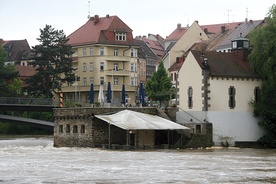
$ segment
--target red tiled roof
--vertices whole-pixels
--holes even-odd
[[[187,31],[187,27],[180,27],[182,28],[177,28],[168,36],[167,36],[165,40],[168,41],[176,41],[180,39],[185,33]]]
[[[202,30],[206,29],[208,33],[217,33],[221,32],[221,27],[224,26],[225,26],[226,30],[229,29],[231,30],[235,28],[240,24],[243,22],[234,22],[232,23],[225,23],[217,24],[203,25],[199,26],[203,29]],[[181,27],[180,23],[179,25],[178,23],[178,27],[164,40],[169,41],[176,41],[178,40],[184,35],[188,28],[186,27]]]
[[[181,67],[184,62],[183,58],[182,57],[178,57],[176,62],[167,70],[170,72],[175,71],[179,71]]]
[[[157,41],[155,41],[150,39],[144,38],[140,38],[146,43],[147,43],[148,46],[153,50],[156,55],[162,57],[164,54],[164,49],[161,44]]]
[[[15,70],[19,72],[19,76],[22,77],[28,77],[33,75],[37,72],[35,70],[37,69],[32,66],[27,66],[15,65]]]
[[[22,87],[26,87],[29,85],[25,83],[25,79],[26,79],[31,76],[35,74],[36,72],[35,70],[37,69],[32,66],[27,66],[15,65],[15,70],[19,72],[19,77],[22,81],[23,82]]]
[[[248,62],[239,60],[233,53],[226,53],[222,52],[208,51],[203,52],[201,51],[193,50],[191,51],[201,68],[210,70],[210,75],[213,76],[235,77],[251,77],[256,78],[256,76],[252,71],[250,68],[250,63]],[[204,58],[208,58],[208,63],[207,68],[204,64]]]
[[[134,42],[132,34],[132,29],[129,28],[121,19],[116,16],[110,16],[102,17],[94,16],[96,17],[91,17],[85,24],[68,36],[69,39],[68,44],[73,46],[90,44],[101,43],[116,44],[125,45],[129,45],[134,44]],[[116,41],[114,32],[117,32],[115,31],[127,33],[126,34],[126,41]]]
[[[221,32],[221,28],[224,26],[226,30],[230,30],[234,29],[243,22],[233,22],[231,23],[225,23],[217,24],[205,25],[199,26],[203,29],[202,30],[206,29],[208,33],[217,33]]]

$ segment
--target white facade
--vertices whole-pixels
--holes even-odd
[[[213,124],[213,140],[215,145],[219,145],[223,142],[228,142],[230,146],[234,146],[235,142],[255,142],[265,133],[258,125],[258,120],[253,117],[252,108],[250,104],[250,101],[255,99],[254,89],[261,86],[261,81],[253,78],[231,77],[222,76],[218,77],[208,77],[207,80],[208,85],[207,87],[208,95],[207,100],[204,96],[204,86],[203,82],[204,80],[203,69],[198,63],[191,51],[188,55],[179,72],[179,112],[177,112],[177,122],[182,124],[183,123],[192,121],[198,123],[204,123],[205,120]],[[229,92],[229,87],[233,87],[235,91],[234,99],[235,103],[234,107],[230,107],[229,104],[230,97]],[[208,110],[204,112],[204,101],[208,101]],[[192,94],[188,94],[189,88],[192,88]]]

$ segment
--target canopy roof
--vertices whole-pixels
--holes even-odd
[[[180,125],[172,121],[159,117],[159,116],[147,114],[129,110],[124,110],[117,113],[110,115],[94,115],[98,118],[109,123],[118,127],[125,130],[177,130],[190,129],[190,128]]]

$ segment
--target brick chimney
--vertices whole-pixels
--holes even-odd
[[[226,31],[226,27],[225,26],[221,26],[221,33],[224,33]]]
[[[181,28],[181,24],[179,22],[177,25],[177,29],[180,30]]]

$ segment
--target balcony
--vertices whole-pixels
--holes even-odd
[[[113,70],[111,69],[112,70],[107,70],[105,71],[105,75],[110,76],[130,76],[130,72],[124,69]]]
[[[105,60],[106,58],[106,61],[116,61],[119,62],[117,61],[126,62],[130,62],[130,57],[128,56],[106,56]]]

